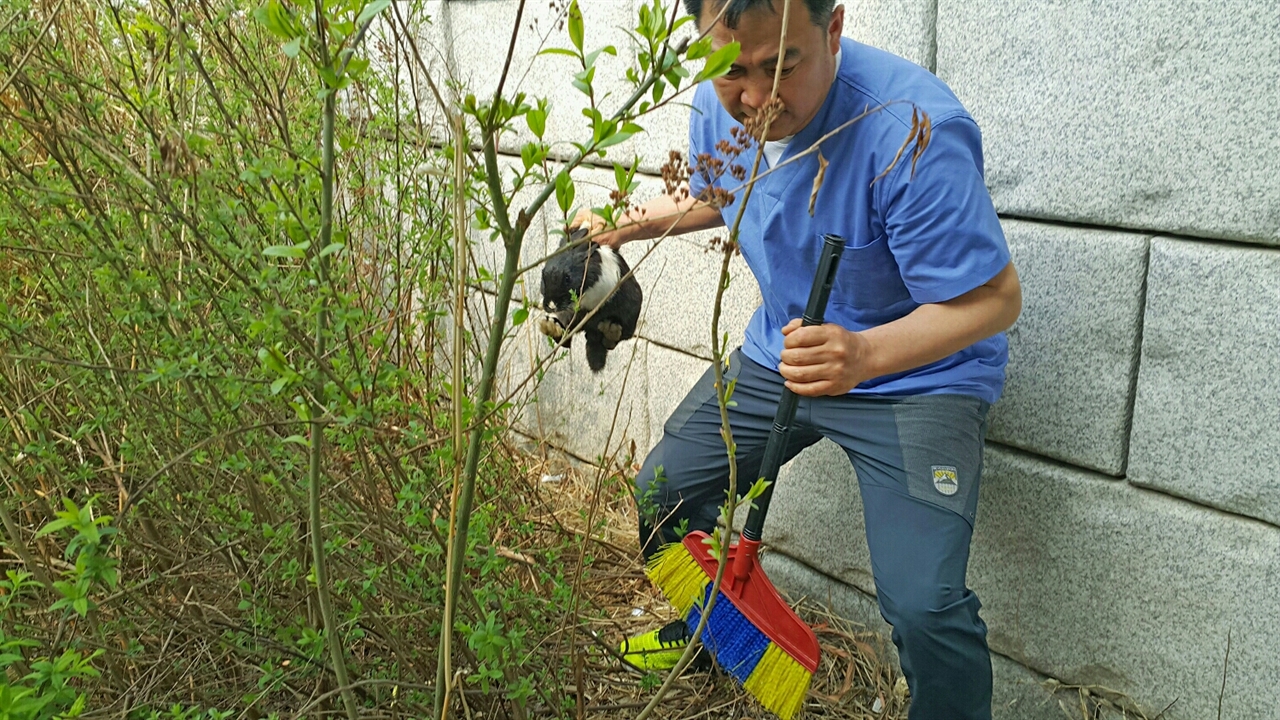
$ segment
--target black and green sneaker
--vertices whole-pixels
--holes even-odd
[[[658,671],[671,669],[676,665],[692,637],[684,620],[675,620],[659,628],[633,636],[624,640],[619,647],[619,651],[624,660],[635,667],[645,671]],[[699,648],[691,665],[691,669],[709,669],[710,665],[709,659],[704,648]]]

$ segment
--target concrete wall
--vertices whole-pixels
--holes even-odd
[[[925,65],[950,84],[983,128],[989,185],[1024,283],[1025,312],[1012,331],[1007,393],[993,411],[970,579],[982,599],[996,661],[997,718],[1061,717],[1040,683],[1044,678],[1117,690],[1150,714],[1174,720],[1219,716],[1241,720],[1270,720],[1280,701],[1280,441],[1280,129],[1280,6],[1270,0],[1136,0],[1124,4],[1076,0],[860,0],[848,3],[850,35]],[[659,436],[666,416],[706,366],[716,255],[705,250],[712,233],[624,249],[647,292],[641,341],[621,346],[603,376],[591,377],[579,348],[550,366],[524,419],[526,428],[589,460],[607,449],[642,454]],[[773,550],[768,564],[778,583],[875,625],[874,597],[854,477],[842,455],[823,442],[785,469],[766,534]],[[455,73],[479,92],[492,91],[509,37],[514,0],[457,0],[437,5]],[[550,45],[568,45],[544,4],[530,3],[536,30],[520,43],[509,86],[552,99],[559,112],[548,133],[560,140],[576,138],[582,124],[559,57],[530,60],[544,32]],[[615,155],[640,154],[642,170],[653,173],[670,149],[684,149],[687,112],[674,108],[648,124],[650,134]],[[633,17],[636,0],[585,4],[589,45],[627,43],[616,28]],[[760,296],[740,262],[736,264],[725,327],[735,343]],[[546,351],[523,327],[519,351],[506,365],[516,380]],[[661,180],[646,176],[642,194],[661,192]],[[534,251],[545,250],[546,229],[538,225]]]

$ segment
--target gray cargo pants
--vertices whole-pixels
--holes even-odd
[[[991,662],[978,597],[966,587],[966,569],[978,495],[988,403],[968,395],[864,396],[801,398],[786,455],[787,460],[825,436],[845,449],[855,470],[863,503],[866,532],[880,613],[893,628],[892,636],[912,695],[909,720],[988,720],[991,716]],[[678,540],[679,529],[712,531],[728,488],[728,464],[710,367],[666,422],[662,439],[650,452],[636,480],[636,498],[640,511],[640,536],[646,559],[662,544]],[[737,379],[729,416],[737,453],[741,491],[756,479],[782,386],[782,375],[734,352],[725,380]],[[840,533],[842,528],[822,528],[823,532]]]

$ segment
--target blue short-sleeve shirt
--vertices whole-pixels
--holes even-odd
[[[759,283],[763,300],[747,328],[742,352],[765,367],[778,368],[783,345],[782,326],[802,315],[816,269],[823,233],[842,235],[846,243],[825,319],[857,332],[901,318],[922,304],[948,301],[988,282],[1011,260],[999,221],[984,182],[980,130],[948,87],[927,70],[900,58],[844,38],[838,75],[816,117],[790,141],[774,172],[757,183],[742,220],[739,237],[742,254]],[[850,391],[857,394],[900,395],[950,393],[974,395],[994,404],[1002,391],[1008,346],[1003,332],[938,361],[909,371],[871,379]],[[716,146],[738,123],[723,110],[709,82],[695,90],[690,128],[690,162],[702,152],[717,156]],[[880,178],[910,134],[913,104],[930,115],[932,136],[912,175],[911,151],[907,150],[892,171]],[[807,210],[818,165],[816,153],[784,163],[852,118],[887,104],[822,142],[821,153],[829,163],[811,218]],[[733,226],[744,192],[727,172],[713,183],[734,192],[734,202],[722,209],[726,225]],[[708,181],[696,175],[689,181],[692,194],[700,194]],[[741,156],[747,168],[754,146]]]

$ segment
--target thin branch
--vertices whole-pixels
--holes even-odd
[[[219,434],[205,437],[194,444],[178,455],[172,458],[145,480],[133,489],[127,492],[127,496],[118,514],[123,517],[126,512],[142,498],[158,478],[193,453],[216,441],[254,430],[274,427],[282,425],[302,424],[306,421],[292,419],[266,422],[247,425]]]
[[[724,507],[725,525],[716,572],[709,594],[709,598],[682,656],[650,702],[635,720],[647,720],[676,680],[693,660],[719,594],[727,564],[732,536],[734,511],[737,503],[737,472],[736,455],[727,408],[726,388],[723,376],[723,350],[720,346],[718,327],[724,292],[728,285],[729,264],[736,247],[739,228],[754,186],[751,181],[739,207],[738,212],[724,248],[711,329],[715,386],[721,421],[721,432],[726,448],[729,467],[729,484],[726,503]],[[751,174],[753,181],[757,174],[773,114],[766,110]],[[785,51],[786,32],[789,21],[791,0],[784,0],[782,27],[780,32],[778,57],[782,57]],[[777,93],[783,63],[778,63],[767,108],[777,101]],[[721,14],[729,7],[725,2]]]
[[[47,588],[51,587],[51,581],[43,565],[37,563],[24,542],[19,528],[5,507],[7,500],[0,500],[0,521],[3,525],[10,538],[11,546],[25,565],[29,568],[32,574],[41,585]],[[8,458],[0,453],[0,460],[4,460],[5,464],[9,465]]]
[[[525,5],[525,0],[520,0],[517,7],[506,57],[499,81],[495,89],[489,115],[486,122],[487,126],[492,127],[496,119],[503,89],[513,59],[519,32],[519,28]]]
[[[1228,671],[1228,664],[1231,646],[1231,631],[1229,627],[1227,638],[1226,652],[1224,656],[1223,673],[1222,682],[1218,699],[1217,718],[1221,720],[1222,716],[1222,710]]]
[[[59,0],[58,4],[54,8],[50,14],[44,25],[34,40],[31,46],[17,64],[13,71],[3,84],[0,84],[0,95],[1,97],[19,75],[39,44],[44,35],[49,29],[53,23],[65,0]]]
[[[464,451],[463,402],[465,392],[465,380],[463,369],[465,358],[465,319],[466,279],[468,268],[468,224],[466,214],[466,156],[464,148],[465,132],[463,117],[460,112],[454,112],[453,142],[454,148],[453,167],[455,188],[453,193],[454,271],[455,302],[454,311],[452,384],[451,393],[451,416],[453,428],[453,488],[450,505],[449,539],[455,536],[457,520],[458,496],[463,483],[461,458]],[[454,564],[465,560],[450,552],[446,557],[446,581],[436,685],[446,690],[436,695],[448,695],[447,684],[452,676],[452,658],[451,651],[457,594],[452,584]],[[447,703],[441,700],[437,716],[443,718]]]
[[[303,707],[295,714],[295,718],[302,718],[307,717],[309,712],[318,707],[325,701],[341,693],[348,692],[354,689],[371,686],[389,686],[418,691],[433,692],[437,686],[428,684],[402,681],[390,679],[381,679],[374,678],[356,681],[347,685],[334,689],[320,695]],[[491,693],[486,693],[482,690],[470,689],[462,691],[469,696],[481,697],[487,694],[497,694],[504,691],[500,688],[491,688]]]

